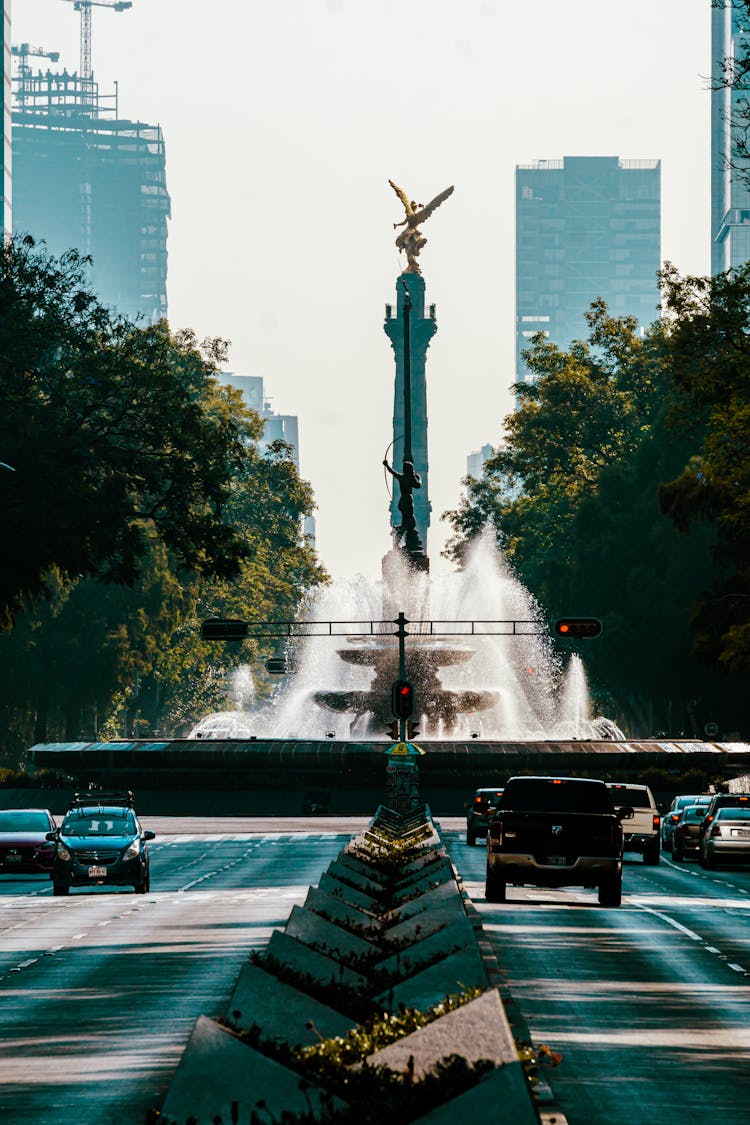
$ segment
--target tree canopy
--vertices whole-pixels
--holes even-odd
[[[257,661],[267,652],[254,641],[218,647],[201,640],[200,620],[215,615],[258,620],[293,619],[309,591],[328,579],[302,532],[302,520],[315,509],[311,487],[300,478],[284,442],[261,447],[262,420],[244,405],[241,394],[216,378],[225,350],[222,340],[198,342],[191,331],[172,332],[166,323],[139,327],[105,310],[85,288],[85,261],[73,252],[56,259],[28,239],[4,244],[0,261],[0,459],[13,469],[0,469],[0,494],[5,526],[0,566],[0,750],[8,753],[37,741],[155,732],[182,734],[207,711],[226,705],[229,674],[241,663]]]
[[[466,480],[466,494],[456,510],[446,513],[455,531],[447,552],[459,562],[469,541],[488,523],[495,527],[498,543],[522,579],[553,617],[574,614],[600,616],[606,624],[602,637],[586,648],[586,660],[601,702],[631,729],[643,734],[666,730],[702,735],[704,723],[723,720],[723,730],[736,730],[743,724],[740,685],[725,678],[721,671],[747,672],[745,623],[749,621],[746,522],[750,460],[747,428],[750,382],[745,315],[750,292],[750,270],[722,279],[681,278],[669,267],[662,276],[665,316],[641,336],[633,319],[611,317],[600,300],[588,312],[589,338],[562,349],[537,335],[525,356],[535,381],[517,386],[520,408],[506,419],[503,436],[480,481]]]
[[[212,340],[200,346],[191,332],[172,333],[164,322],[142,328],[107,311],[85,287],[84,262],[73,250],[56,260],[28,239],[4,242],[0,253],[0,458],[15,471],[0,470],[0,501],[9,533],[0,560],[0,619],[7,627],[24,598],[42,592],[47,571],[54,565],[64,577],[92,576],[132,584],[153,537],[162,542],[186,566],[202,574],[228,577],[237,572],[245,546],[225,514],[234,475],[242,473],[248,456],[248,440],[258,436],[260,424],[214,379],[222,353],[222,342]]]

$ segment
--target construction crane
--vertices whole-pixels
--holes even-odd
[[[59,62],[60,52],[47,51],[40,47],[33,46],[28,43],[23,43],[11,46],[11,54],[19,58],[18,75],[19,81],[17,99],[19,107],[24,107],[30,86],[32,69],[28,61],[30,56],[46,58],[53,62]]]
[[[81,13],[80,56],[80,67],[79,72],[81,79],[91,79],[93,75],[91,60],[92,14],[91,10],[94,6],[113,9],[115,11],[120,12],[132,7],[132,0],[63,0],[73,4],[75,10]]]

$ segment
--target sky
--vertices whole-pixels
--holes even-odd
[[[687,274],[709,272],[709,138],[710,0],[537,0],[524,4],[495,0],[135,0],[127,12],[93,9],[93,69],[103,94],[118,84],[121,116],[162,125],[166,144],[168,188],[172,197],[168,286],[170,324],[231,341],[229,368],[235,373],[263,376],[274,411],[299,415],[301,471],[315,491],[319,555],[333,575],[379,577],[381,556],[390,548],[388,497],[381,463],[392,435],[394,357],[383,329],[384,305],[395,300],[395,280],[405,263],[395,247],[393,225],[404,213],[387,179],[425,203],[449,184],[456,190],[423,227],[428,242],[420,257],[429,301],[437,305],[438,331],[427,354],[430,490],[433,512],[428,544],[434,572],[451,567],[439,555],[451,530],[440,514],[458,504],[468,453],[501,439],[503,419],[512,409],[514,372],[514,166],[569,155],[662,159],[662,256]],[[71,0],[12,0],[13,40],[61,52],[60,66],[78,70],[80,23]]]

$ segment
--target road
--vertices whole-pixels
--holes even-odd
[[[538,1047],[542,1042],[564,1057],[559,1067],[544,1072],[570,1125],[678,1124],[686,1119],[750,1121],[750,869],[704,872],[695,862],[675,864],[663,857],[658,867],[644,866],[639,857],[626,855],[623,905],[618,909],[600,908],[594,891],[509,888],[506,905],[484,903],[484,848],[470,848],[455,836],[450,847],[506,976],[509,988]]]
[[[161,1101],[196,1016],[225,1012],[234,980],[250,948],[262,946],[364,820],[251,821],[150,820],[144,826],[158,831],[152,850],[152,894],[96,889],[54,899],[48,879],[0,876],[0,1120],[15,1125],[141,1125],[147,1108]],[[598,907],[594,892],[510,888],[508,904],[486,904],[483,899],[484,849],[467,847],[458,819],[442,821],[446,841],[479,911],[535,1043],[544,1042],[564,1056],[561,1065],[547,1074],[570,1125],[681,1123],[686,1115],[750,1119],[750,869],[706,873],[693,864],[646,867],[634,859],[626,865],[623,906],[618,910]]]
[[[142,1125],[147,1108],[161,1103],[197,1015],[224,1015],[235,979],[251,947],[265,945],[274,926],[283,926],[294,902],[300,902],[350,836],[311,823],[310,831],[250,833],[242,828],[224,832],[164,834],[165,822],[151,819],[143,825],[160,833],[151,848],[151,893],[145,896],[118,889],[74,890],[68,898],[52,898],[49,878],[0,876],[0,1121],[9,1125]]]

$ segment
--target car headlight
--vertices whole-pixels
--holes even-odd
[[[137,837],[124,852],[122,858],[125,860],[133,859],[138,857],[141,849],[140,841]]]
[[[66,862],[71,861],[71,854],[69,850],[62,844],[58,844],[56,854],[58,858]]]

